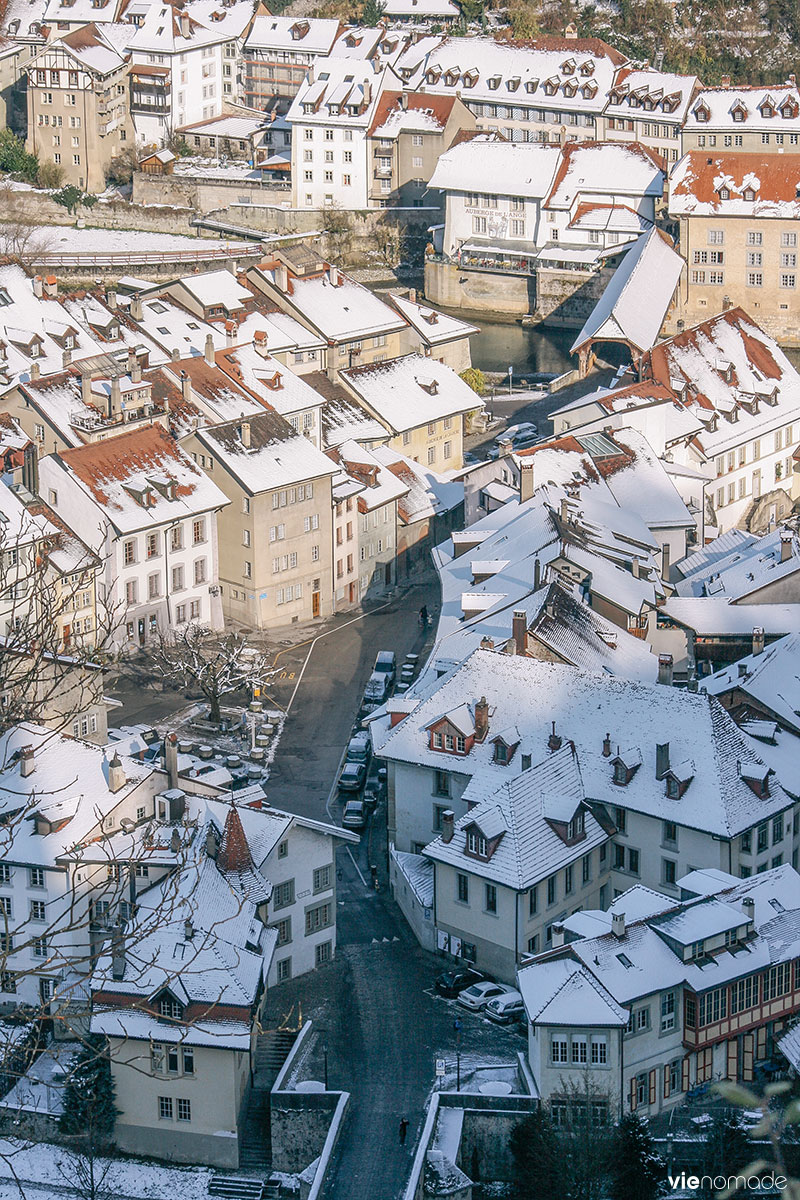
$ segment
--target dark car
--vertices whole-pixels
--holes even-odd
[[[363,801],[366,807],[371,810],[375,809],[382,797],[382,793],[383,789],[378,781],[373,779],[367,782],[363,795]]]
[[[358,762],[346,761],[339,778],[339,789],[345,791],[359,791],[365,782],[367,772],[366,765],[362,762]]]
[[[457,968],[442,973],[435,980],[435,989],[440,995],[451,998],[455,998],[465,989],[482,980],[486,977],[476,970],[468,968]]]

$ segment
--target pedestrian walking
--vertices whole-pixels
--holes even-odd
[[[401,1119],[399,1126],[399,1141],[401,1146],[405,1145],[408,1126],[408,1121],[405,1117]]]
[[[427,606],[423,605],[420,610],[419,615],[420,624],[423,628],[423,629],[427,628],[428,622],[428,613]]]

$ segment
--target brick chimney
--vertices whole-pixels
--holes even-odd
[[[111,288],[106,291],[106,303],[109,309],[116,312],[117,306],[117,294],[115,289]]]
[[[530,462],[522,464],[520,472],[520,502],[523,503],[531,499],[533,495],[535,486],[534,477],[534,463],[532,458]]]
[[[69,366],[72,360],[72,351],[69,349],[64,349],[62,352],[62,368],[65,369]]]
[[[127,781],[123,766],[116,751],[113,756],[108,765],[108,788],[112,793],[116,793],[124,787]]]
[[[179,780],[177,735],[173,732],[168,732],[164,741],[164,767],[167,775],[169,788],[174,789],[179,787]]]
[[[182,397],[183,401],[188,404],[191,404],[193,399],[192,386],[190,378],[185,370],[181,370],[180,377]]]
[[[489,712],[487,698],[483,695],[480,700],[475,704],[474,720],[475,728],[475,740],[479,742],[484,741],[488,733],[489,723]]]
[[[443,812],[441,817],[442,825],[441,834],[443,842],[448,843],[452,841],[454,834],[454,827],[455,815],[453,811],[448,809]]]
[[[752,654],[755,656],[762,654],[765,647],[765,632],[763,627],[754,627],[752,634]]]
[[[119,981],[124,979],[127,963],[126,948],[124,935],[121,928],[114,940],[112,948],[112,979]]]
[[[782,529],[780,533],[780,563],[786,562],[792,557],[793,545],[793,535],[790,529]]]
[[[205,340],[204,355],[204,359],[207,364],[213,366],[215,362],[214,339],[212,334],[208,333]]]
[[[548,739],[548,749],[552,752],[557,752],[561,747],[562,743],[562,739],[556,732],[556,724],[553,720],[551,729],[551,733]]]
[[[141,297],[137,295],[131,297],[129,305],[129,314],[132,320],[137,322],[142,320],[143,316],[143,309]]]
[[[611,757],[612,748],[611,744],[610,733],[606,733],[603,743],[602,755],[605,759]]]
[[[512,635],[514,642],[516,655],[525,656],[527,652],[527,615],[525,610],[517,610],[513,612],[512,627]]]
[[[658,658],[658,683],[671,687],[673,684],[673,657],[671,654],[661,653]]]
[[[57,296],[57,280],[55,276],[50,275],[44,278],[43,287],[44,295],[49,298],[53,298]]]
[[[730,89],[731,85],[731,76],[727,74],[723,74],[721,78],[721,87],[724,89]]]
[[[666,542],[662,547],[662,561],[661,576],[664,581],[669,581],[670,563],[670,547]]]
[[[612,915],[612,934],[618,939],[622,939],[625,935],[626,929],[625,916],[625,912],[614,912]]]
[[[669,769],[670,765],[669,742],[656,744],[656,778],[660,780],[664,779]]]
[[[495,646],[494,640],[489,636],[483,636],[480,643],[480,648],[484,650],[493,650]]]

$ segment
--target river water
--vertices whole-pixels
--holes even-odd
[[[481,331],[471,338],[471,355],[473,365],[485,371],[507,372],[508,366],[513,366],[516,380],[532,374],[560,375],[578,364],[569,354],[569,349],[575,338],[576,331],[551,329],[541,326],[530,328],[517,323],[510,323],[488,320],[482,316],[473,320]]]

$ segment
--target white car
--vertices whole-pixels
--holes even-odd
[[[478,1012],[483,1010],[490,1000],[514,990],[508,986],[487,980],[483,980],[473,985],[460,993],[457,998],[456,1003],[472,1011]]]
[[[499,1024],[509,1024],[521,1018],[524,1013],[524,1003],[521,994],[516,990],[512,989],[504,994],[495,997],[488,1002],[485,1009],[485,1016]]]

